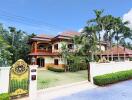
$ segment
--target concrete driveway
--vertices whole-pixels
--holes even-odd
[[[118,83],[104,87],[100,87],[88,90],[87,90],[73,94],[69,95],[70,96],[60,97],[53,100],[132,100],[132,80],[128,80],[130,81],[126,81]]]

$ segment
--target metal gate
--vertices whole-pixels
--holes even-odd
[[[24,96],[29,94],[29,74],[30,70],[29,72],[29,67],[27,63],[21,59],[17,61],[16,62],[16,63],[12,65],[11,69],[10,69],[9,84],[9,93],[11,98],[14,98]]]

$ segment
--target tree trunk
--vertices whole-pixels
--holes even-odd
[[[87,69],[88,75],[88,81],[90,82],[91,81],[90,78],[90,63],[88,61],[87,65]]]
[[[119,47],[119,37],[117,32],[116,36],[117,46],[117,50],[118,62],[120,60],[119,55],[119,49],[118,51]]]
[[[101,37],[99,32],[99,43],[100,55],[100,60],[102,58],[101,49]]]

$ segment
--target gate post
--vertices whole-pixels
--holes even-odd
[[[8,93],[9,81],[9,73],[10,67],[0,67],[0,94],[3,93]]]
[[[36,99],[37,91],[37,69],[38,65],[29,65],[30,69],[30,74],[29,79],[30,77],[29,81],[30,85],[29,83],[29,96],[31,100],[32,100]]]

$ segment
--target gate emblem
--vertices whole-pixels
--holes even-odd
[[[19,60],[14,64],[12,66],[10,70],[9,86],[9,93],[12,98],[15,97],[19,96],[28,95],[29,91],[29,67],[25,61],[24,61],[20,59],[21,60]]]

